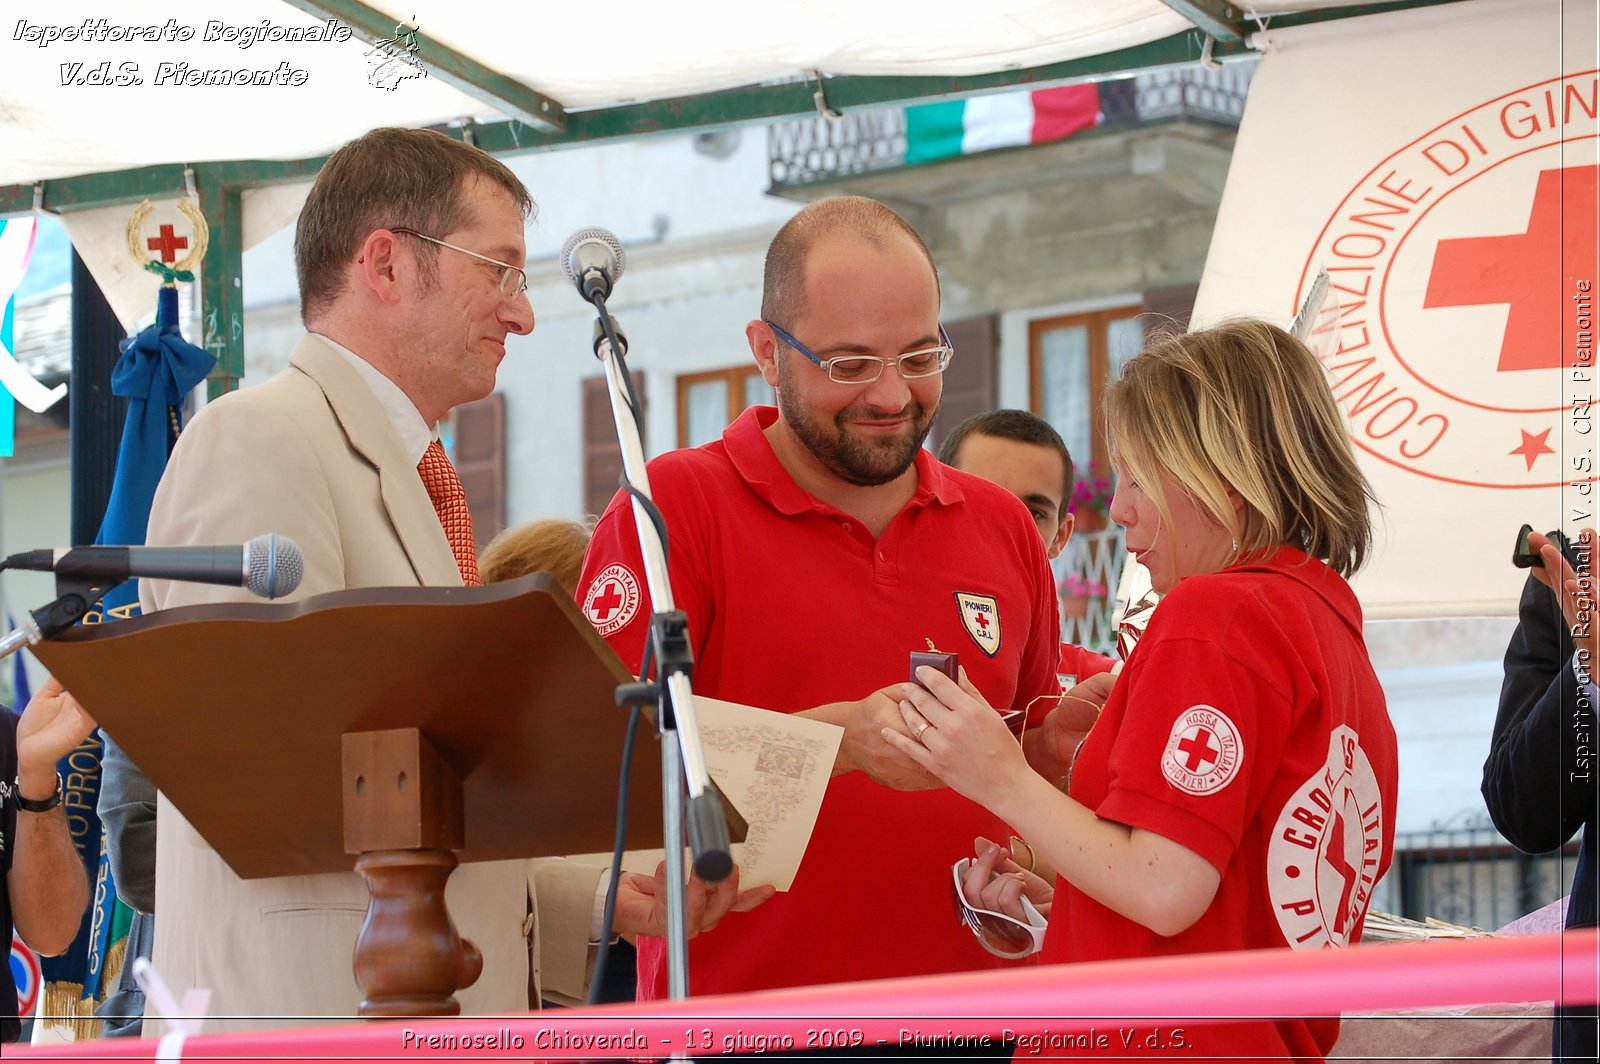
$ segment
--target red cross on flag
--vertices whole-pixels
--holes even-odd
[[[1596,459],[1594,311],[1600,283],[1600,58],[1595,5],[1474,1],[1258,34],[1266,53],[1253,80],[1194,313],[1194,328],[1245,313],[1286,325],[1324,266],[1338,323],[1337,340],[1318,353],[1359,459],[1383,507],[1374,555],[1354,584],[1368,617],[1512,612],[1524,575],[1507,564],[1510,539],[1523,520],[1541,529],[1593,525]]]
[[[158,236],[147,239],[146,244],[149,250],[157,252],[162,262],[170,264],[178,260],[178,251],[189,248],[188,238],[176,235],[173,225],[163,224],[159,226]]]

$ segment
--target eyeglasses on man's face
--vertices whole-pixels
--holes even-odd
[[[521,268],[405,227],[392,227],[390,231],[409,235],[472,257],[498,267],[498,287],[501,294],[505,299],[514,299],[527,290],[526,272]]]
[[[780,340],[823,369],[831,380],[838,383],[866,385],[878,381],[889,361],[895,362],[900,378],[907,380],[935,376],[945,371],[953,356],[953,347],[942,325],[938,328],[943,343],[938,346],[908,352],[887,360],[879,356],[848,355],[822,359],[772,321],[763,320]]]

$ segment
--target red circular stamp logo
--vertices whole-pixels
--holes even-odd
[[[1322,266],[1329,271],[1331,299],[1312,338],[1356,445],[1379,460],[1434,480],[1487,488],[1541,488],[1594,480],[1594,438],[1589,408],[1594,396],[1594,322],[1600,165],[1596,71],[1548,80],[1500,95],[1450,118],[1377,163],[1336,207],[1307,257],[1295,301],[1298,307]]]
[[[627,625],[637,614],[641,603],[640,584],[632,571],[623,564],[614,563],[602,570],[593,580],[583,602],[582,611],[603,638]]]
[[[1193,795],[1204,795],[1220,790],[1237,776],[1242,766],[1243,745],[1237,728],[1227,715],[1209,705],[1196,705],[1181,714],[1174,723],[1161,759],[1162,775],[1175,787]]]

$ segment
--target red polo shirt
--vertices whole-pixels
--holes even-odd
[[[1276,947],[1339,948],[1358,938],[1373,888],[1391,863],[1397,790],[1396,736],[1364,644],[1359,605],[1346,582],[1321,562],[1289,547],[1264,562],[1185,579],[1162,599],[1075,763],[1069,794],[1103,818],[1151,831],[1177,842],[1211,862],[1222,875],[1216,898],[1201,919],[1179,935],[1164,939],[1059,880],[1043,955],[1045,963]],[[1337,1021],[1286,1020],[1208,1028],[1176,1022],[1156,1032],[1177,1055],[1321,1059],[1337,1037]],[[1185,1028],[1180,1045],[1173,1044],[1172,1028]]]
[[[701,694],[786,712],[862,697],[907,678],[908,655],[933,640],[940,651],[956,651],[973,682],[996,707],[1018,706],[1056,690],[1058,628],[1052,575],[1033,522],[1015,496],[986,481],[949,469],[919,450],[917,492],[877,540],[853,518],[807,494],[786,473],[762,432],[778,415],[773,407],[749,409],[713,444],[663,455],[648,465],[652,492],[670,531],[669,567],[677,607],[688,614],[695,658],[694,689]],[[974,837],[1004,830],[994,817],[952,791],[895,792],[854,771],[831,780],[811,843],[792,888],[749,913],[734,913],[690,943],[691,985],[697,995],[984,968],[997,964],[958,920],[952,901],[950,865],[971,852]],[[577,600],[630,669],[639,663],[650,610],[630,503],[620,492],[601,519],[586,558]],[[664,996],[666,983],[661,939],[640,939],[640,997]]]
[[[1061,643],[1060,648],[1059,672],[1064,676],[1074,676],[1078,684],[1098,674],[1112,671],[1118,660],[1071,643]]]

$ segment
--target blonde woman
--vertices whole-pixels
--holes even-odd
[[[1315,356],[1284,331],[1259,321],[1240,321],[1156,343],[1127,364],[1105,396],[1118,482],[1110,513],[1164,597],[1077,757],[1066,791],[1030,770],[1018,746],[975,689],[923,669],[926,690],[907,684],[900,708],[917,743],[896,732],[885,737],[963,794],[1003,817],[1059,875],[1054,887],[1019,873],[996,847],[986,847],[962,881],[969,906],[1021,919],[1023,895],[1050,915],[1041,955],[1049,963],[1274,947],[1344,946],[1359,937],[1373,886],[1390,865],[1397,784],[1395,734],[1363,641],[1360,607],[1347,582],[1369,552],[1371,490],[1357,467],[1337,408]],[[1187,1057],[1321,1059],[1333,1044],[1338,1021],[1275,1018],[1218,1025],[1166,1024],[1139,1034],[1140,1044]]]

